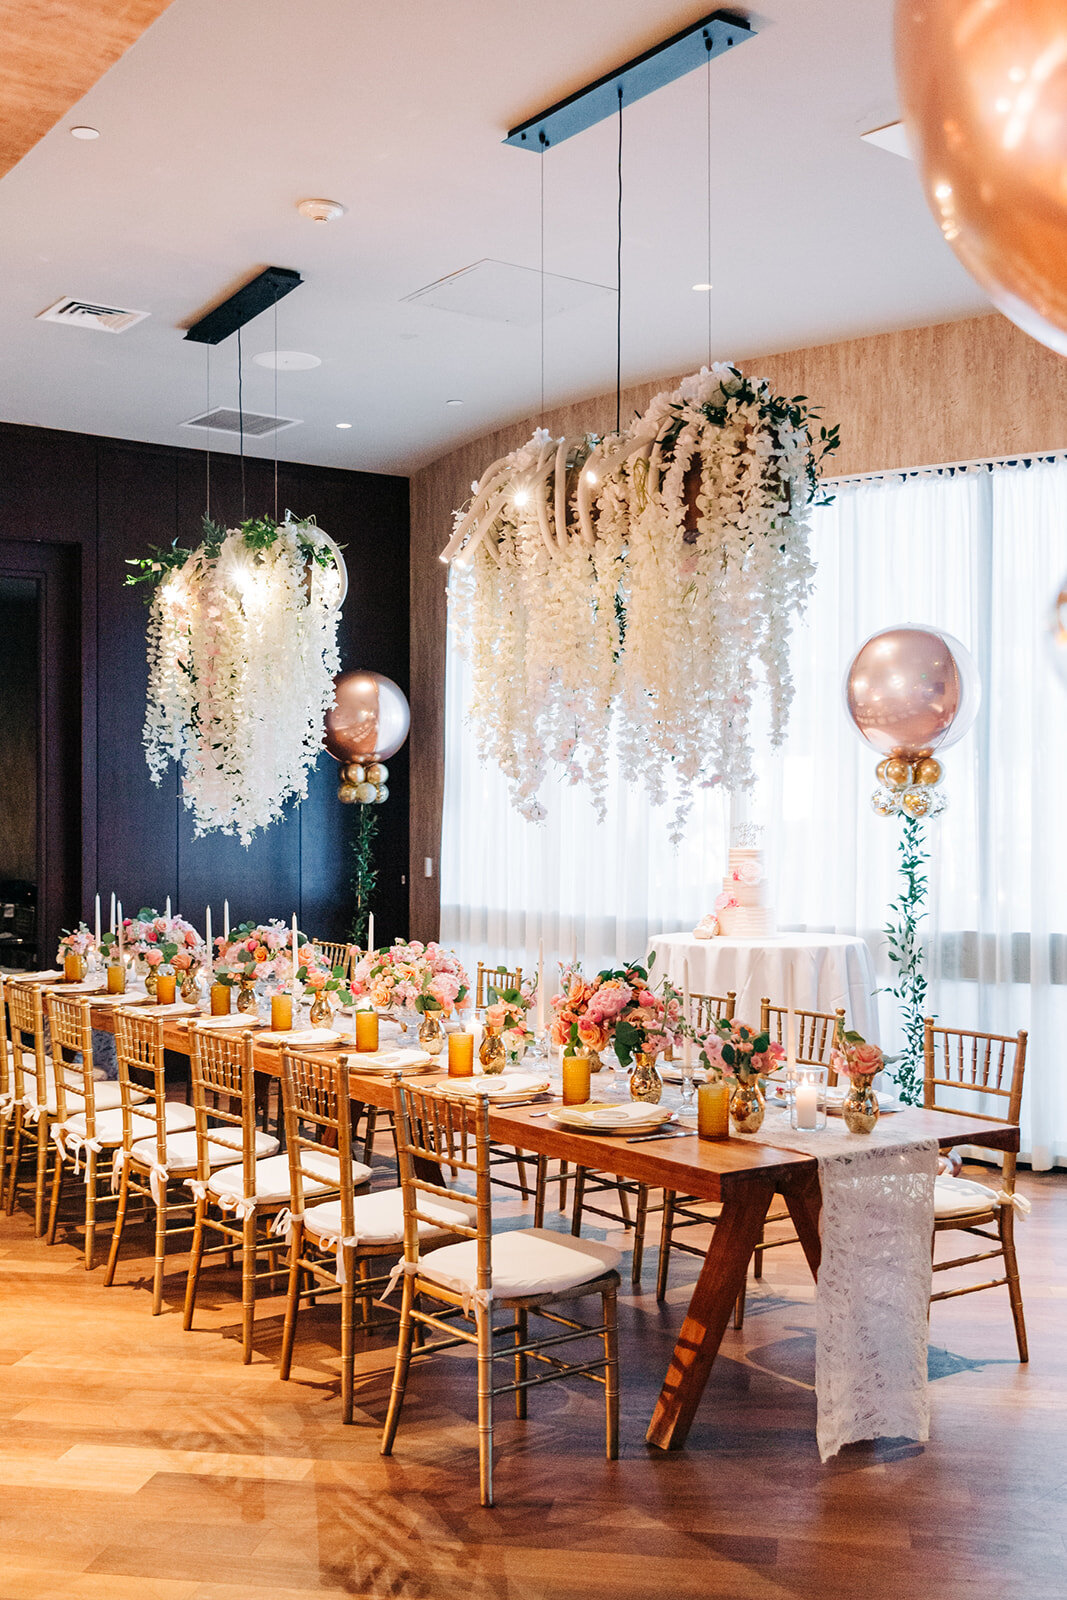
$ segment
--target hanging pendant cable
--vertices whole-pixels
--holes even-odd
[[[707,49],[707,276],[704,281],[707,285],[707,365],[712,365],[712,43],[709,38],[704,38]]]
[[[544,265],[545,249],[544,173],[544,154],[548,142],[542,129],[539,136],[542,147],[540,163],[540,201],[539,216],[540,238],[540,407],[540,421],[543,429],[545,418],[545,269]]]
[[[242,521],[247,520],[245,465],[244,450],[243,387],[243,371],[241,329],[237,329],[238,370],[238,393],[241,487]]]
[[[618,191],[617,214],[617,299],[616,338],[616,409],[615,432],[619,434],[621,417],[621,344],[622,322],[621,287],[622,255],[623,175],[623,86],[618,84]]]
[[[206,425],[205,431],[206,484],[205,489],[205,517],[210,521],[211,505],[211,476],[210,425]],[[205,344],[206,371],[205,416],[210,416],[211,405],[210,344]]]

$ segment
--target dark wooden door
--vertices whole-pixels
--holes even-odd
[[[37,879],[38,959],[50,964],[62,929],[75,923],[80,913],[82,658],[80,632],[80,550],[74,545],[2,540],[0,544],[0,574],[35,581],[38,595],[38,668]],[[0,805],[17,805],[20,796],[0,796]]]

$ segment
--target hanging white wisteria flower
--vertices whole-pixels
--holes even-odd
[[[323,717],[333,699],[333,677],[340,669],[336,635],[347,583],[341,550],[312,519],[296,519],[288,512],[280,524],[264,516],[227,531],[205,519],[203,542],[193,551],[175,546],[128,564],[137,569],[126,582],[154,582],[147,636],[148,688],[144,741],[152,781],[159,784],[169,760],[183,766],[183,799],[192,812],[197,836],[213,830],[237,834],[246,846],[254,832],[275,822],[288,799],[306,797],[308,773],[321,747]]]
[[[524,816],[543,816],[539,792],[551,762],[572,782],[586,782],[602,817],[607,753],[614,738],[626,771],[641,774],[653,800],[675,800],[673,837],[680,837],[696,786],[722,783],[733,792],[754,782],[749,722],[754,691],[762,681],[769,695],[771,745],[783,740],[793,691],[789,665],[789,628],[807,598],[813,573],[807,542],[808,511],[818,492],[818,466],[838,445],[838,428],[826,429],[802,396],[787,400],[727,364],[688,377],[674,393],[661,393],[627,430],[606,439],[556,440],[543,431],[484,473],[441,558],[452,563],[451,619],[457,646],[470,660],[474,687],[470,713],[482,756],[500,765]]]

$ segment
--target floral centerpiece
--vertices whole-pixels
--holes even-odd
[[[487,991],[489,1002],[485,1012],[485,1026],[495,1029],[501,1034],[507,1058],[512,1061],[520,1061],[527,1045],[533,1041],[534,1034],[528,1027],[528,1014],[533,1004],[536,985],[526,983],[520,987],[498,990],[490,985]]]
[[[123,921],[123,946],[125,951],[135,957],[143,970],[158,972],[162,968],[183,974],[195,969],[206,957],[206,946],[202,937],[191,924],[179,916],[163,916],[151,908],[142,908],[136,915]],[[102,937],[101,945],[106,954],[118,943],[118,934],[110,932]]]
[[[680,1032],[681,1004],[673,988],[665,982],[663,998],[649,988],[649,971],[655,955],[648,957],[648,968],[635,962],[619,969],[604,969],[593,979],[584,978],[578,965],[561,968],[562,992],[552,998],[555,1015],[550,1029],[553,1042],[563,1047],[571,1040],[571,1027],[576,1024],[579,1043],[597,1052],[611,1046],[623,1067],[636,1055],[656,1056],[674,1044]]]
[[[317,992],[326,992],[352,999],[351,987],[345,982],[343,965],[332,969],[304,932],[297,931],[297,967],[294,975],[292,952],[292,928],[276,918],[264,924],[245,922],[231,929],[229,940],[221,936],[215,940],[217,955],[215,966],[215,980],[231,986],[244,981],[267,991],[290,986],[294,980]]]
[[[730,1101],[730,1114],[739,1132],[756,1132],[762,1123],[765,1107],[758,1080],[773,1072],[786,1053],[784,1046],[771,1040],[768,1031],[756,1029],[737,1019],[713,1019],[706,1034],[702,1036],[690,1030],[700,1045],[700,1060],[710,1079],[732,1079],[735,1084]]]
[[[447,1015],[468,997],[469,979],[457,956],[436,943],[397,940],[393,946],[370,952],[356,965],[352,977],[352,990],[357,997],[369,996],[376,1009],[389,1010],[397,1007],[422,1013],[442,1012]]]
[[[872,1132],[879,1116],[879,1101],[873,1086],[874,1076],[885,1067],[883,1053],[877,1045],[867,1042],[858,1032],[845,1030],[839,1026],[831,1055],[831,1069],[848,1077],[850,1086],[842,1104],[842,1116],[850,1132],[864,1134]]]
[[[85,959],[97,949],[94,934],[84,922],[80,922],[74,930],[63,930],[57,952],[56,960],[62,962],[68,953],[73,954]],[[107,936],[100,943],[104,946]]]

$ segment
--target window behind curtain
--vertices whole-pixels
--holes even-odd
[[[1067,1023],[1067,694],[1049,665],[1045,636],[1049,605],[1067,563],[1067,462],[934,475],[847,486],[811,519],[817,588],[792,643],[796,694],[786,747],[764,757],[753,811],[762,823],[779,928],[858,932],[872,944],[881,983],[892,982],[881,931],[897,882],[898,821],[878,818],[869,808],[877,756],[861,743],[841,709],[844,668],[862,640],[880,628],[907,622],[945,627],[976,655],[983,686],[983,706],[974,730],[944,759],[949,810],[928,827],[930,1006],[945,1025],[1031,1033],[1023,1145],[1039,1168],[1067,1159],[1067,1073],[1059,1064]],[[719,893],[728,841],[726,800],[718,790],[698,791],[687,835],[676,851],[668,842],[668,814],[646,802],[638,773],[612,770],[608,819],[599,825],[583,790],[545,784],[546,824],[527,824],[511,809],[501,774],[480,764],[462,712],[468,693],[466,666],[449,646],[446,690],[446,772],[442,861],[442,938],[473,964],[481,957],[533,965],[543,936],[548,974],[575,943],[588,969],[644,952],[653,933],[693,927]],[[890,998],[882,994],[883,1040],[891,1050],[899,1040]]]

